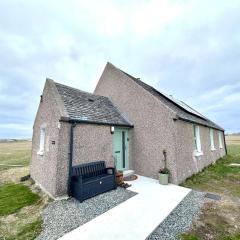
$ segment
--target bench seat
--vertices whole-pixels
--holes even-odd
[[[76,166],[73,167],[73,171],[71,183],[71,190],[72,196],[79,200],[81,202],[89,198],[110,190],[116,189],[117,185],[116,186],[115,169],[113,168],[106,168],[105,165],[105,161],[96,161],[98,162],[86,163],[88,164],[83,164]]]

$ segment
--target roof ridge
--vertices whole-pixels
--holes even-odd
[[[151,88],[151,89],[159,94],[175,105],[180,108],[184,111],[188,112],[188,113],[200,118],[209,120],[206,117],[196,110],[181,100],[177,99],[175,100],[183,102],[186,105],[194,111],[198,113],[199,114],[194,114],[194,113],[189,111],[178,104],[178,103],[171,99],[170,95],[167,94],[162,92],[161,91],[146,83],[141,80],[139,79],[141,78],[137,78],[133,76],[118,68],[116,69],[118,69],[123,73],[125,74],[136,82],[138,82],[138,81],[143,84],[147,87]],[[200,114],[201,116],[197,115]],[[115,67],[114,64],[113,66]]]
[[[201,124],[198,122],[204,121],[209,123],[213,127],[223,130],[222,128],[212,121],[196,110],[184,102],[178,99],[176,99],[170,95],[167,94],[162,92],[150,85],[140,80],[140,78],[137,78],[129,74],[115,66],[112,63],[108,62],[109,66],[110,65],[119,71],[124,74],[135,82],[155,97],[160,97],[164,99],[167,102],[171,103],[174,106],[168,106],[178,115],[179,110],[184,112],[185,114],[189,114],[189,115],[198,119],[199,120],[195,120],[196,123]]]
[[[54,81],[54,84],[56,84],[60,85],[64,87],[66,87],[70,89],[72,89],[79,92],[87,94],[94,96],[100,97],[104,97],[105,96],[98,95],[85,91],[81,90],[77,88],[66,85],[61,83],[57,82]]]

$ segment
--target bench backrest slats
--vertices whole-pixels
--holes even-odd
[[[94,177],[98,175],[104,174],[105,172],[106,164],[105,166],[105,161],[94,161],[96,162],[86,163],[75,166],[72,167],[72,176],[82,176],[82,178],[87,178]]]

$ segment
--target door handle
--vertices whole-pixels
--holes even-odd
[[[115,153],[120,153],[120,151],[115,151]]]

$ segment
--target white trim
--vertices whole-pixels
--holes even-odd
[[[39,150],[37,153],[38,155],[43,156],[44,154],[44,152]]]
[[[222,149],[223,148],[222,139],[222,134],[219,130],[218,132],[218,136],[219,144],[219,148]]]
[[[39,145],[39,152],[38,150],[37,154],[42,156],[44,154],[45,144],[45,127],[41,127],[40,132],[40,137],[39,142],[40,140]]]
[[[200,134],[200,130],[198,125],[193,125],[193,129],[194,141],[194,146],[195,156],[201,154],[199,155],[203,155],[201,147],[201,141]]]
[[[214,131],[211,127],[209,130],[210,137],[210,141],[211,151],[215,151],[216,149],[214,145]]]
[[[196,151],[194,152],[194,156],[198,157],[203,155],[203,152],[201,151],[202,152]]]

